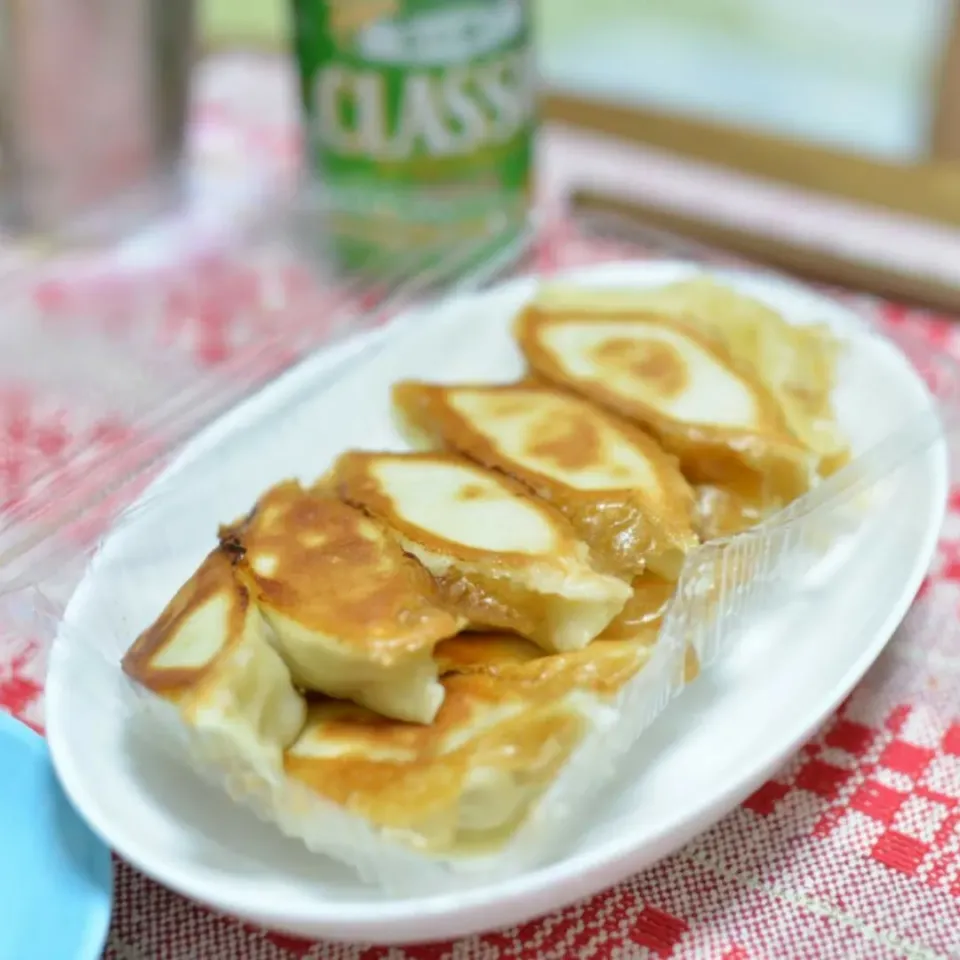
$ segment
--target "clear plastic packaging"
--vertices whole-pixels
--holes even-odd
[[[465,248],[437,251],[424,271],[423,250],[349,277],[340,276],[319,239],[323,203],[301,199],[175,268],[130,273],[118,280],[63,284],[47,276],[8,280],[8,307],[21,319],[0,352],[7,417],[21,417],[33,443],[55,445],[43,432],[52,423],[64,436],[61,452],[26,473],[0,528],[2,602],[8,617],[54,641],[55,676],[60,687],[91,656],[112,664],[110,678],[89,694],[98,709],[150,732],[165,729],[177,753],[319,853],[331,854],[388,889],[429,891],[514,874],[554,856],[609,780],[620,759],[672,698],[682,691],[685,649],[692,645],[704,670],[723,656],[728,643],[758,625],[771,608],[842,579],[843,570],[863,549],[883,549],[884,512],[899,507],[919,465],[936,477],[945,466],[960,414],[960,372],[951,360],[908,335],[851,321],[844,310],[829,318],[851,357],[842,386],[865,409],[853,462],[779,514],[747,533],[705,544],[688,559],[651,658],[611,701],[588,706],[588,733],[504,847],[475,856],[436,856],[417,852],[328,803],[294,790],[282,800],[257,792],[210,740],[184,740],[166,705],[130,684],[120,673],[120,657],[212,547],[217,525],[244,514],[262,489],[292,474],[313,481],[345,436],[357,447],[378,441],[374,420],[364,420],[364,395],[390,375],[435,363],[424,346],[444,336],[452,347],[448,377],[483,368],[471,345],[471,322],[482,323],[486,293],[560,269],[588,232],[599,263],[676,254],[677,250],[650,249],[628,224],[606,218],[521,237],[492,232]],[[883,398],[885,378],[895,368],[908,384],[898,396]],[[744,281],[772,289],[783,281],[758,273]],[[801,306],[813,320],[826,302],[813,297]],[[856,631],[876,631],[872,610],[865,610]],[[694,267],[714,267],[698,251]],[[946,497],[945,470],[935,496]],[[458,303],[464,318],[447,319]],[[905,354],[919,377],[906,372]]]

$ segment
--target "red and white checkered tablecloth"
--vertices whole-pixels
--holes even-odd
[[[114,920],[105,957],[109,960],[530,960],[678,958],[721,960],[960,958],[960,582],[960,488],[954,493],[937,558],[917,605],[877,665],[820,733],[729,817],[675,855],[613,889],[557,913],[522,926],[453,943],[387,948],[307,942],[251,927],[209,911],[155,884],[122,862],[117,864]],[[288,165],[295,148],[292,114],[250,106],[261,85],[237,96],[236,63],[207,75],[201,92],[195,141],[199,165],[229,177],[254,146],[265,167]],[[0,504],[30,496],[29,480],[73,444],[107,452],[124,436],[122,413],[73,433],[59,410],[42,396],[17,398],[14,408],[0,397]],[[0,633],[0,706],[39,728],[42,724],[42,648],[40,642],[7,630]],[[938,318],[885,304],[865,303],[881,321],[912,326],[939,348],[960,356],[960,328]],[[544,265],[555,267],[586,262],[602,253],[595,240],[570,235],[571,226],[560,222],[563,243],[544,242]],[[206,340],[202,314],[182,339],[182,349],[198,349]]]

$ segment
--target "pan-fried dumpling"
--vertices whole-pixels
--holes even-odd
[[[530,641],[507,634],[465,633],[438,644],[435,654],[441,676],[477,674],[532,685],[541,697],[562,696],[574,689],[583,689],[602,698],[611,697],[648,661],[657,640],[658,624],[649,623],[617,638],[603,635],[585,648],[561,654],[547,654]]]
[[[238,573],[250,589],[275,635],[275,642],[298,684],[307,689],[352,700],[389,716],[411,721],[431,722],[443,698],[431,652],[438,641],[457,632],[464,622],[442,608],[433,579],[416,561],[406,555],[382,526],[359,511],[324,493],[305,490],[291,480],[268,490],[248,518],[221,532],[225,548],[235,553]]]
[[[394,839],[433,853],[459,853],[495,849],[514,833],[538,798],[558,774],[606,704],[650,659],[650,646],[605,640],[568,654],[548,655],[523,638],[466,634],[437,645],[438,660],[444,671],[445,700],[433,724],[425,726],[402,725],[350,704],[328,701],[312,706],[303,734],[285,754],[285,769],[291,782],[384,830]],[[309,836],[310,824],[303,815],[286,819],[286,832]],[[304,808],[292,799],[286,809]]]
[[[304,699],[293,685],[290,672],[268,641],[268,629],[247,589],[235,577],[230,558],[216,549],[177,593],[157,620],[137,638],[122,660],[122,668],[129,677],[176,709],[190,737],[199,749],[199,762],[212,762],[233,772],[236,789],[263,794],[282,772],[282,753],[300,733],[307,713]]]
[[[542,377],[576,392],[641,424],[652,432],[666,449],[678,456],[684,473],[691,482],[732,487],[772,508],[790,502],[811,487],[818,459],[791,432],[777,400],[746,366],[738,366],[714,340],[689,325],[661,315],[599,316],[543,312],[532,306],[522,313],[517,325],[517,339],[532,368]]]
[[[747,364],[779,401],[790,429],[798,439],[819,456],[821,474],[826,475],[847,461],[847,442],[837,424],[832,402],[839,344],[826,325],[793,325],[765,304],[703,274],[656,288],[591,288],[551,285],[541,288],[534,302],[548,312],[586,311],[593,316],[658,312],[686,321],[719,340],[733,357]]]
[[[521,486],[504,476],[486,470],[458,456],[444,453],[350,453],[341,456],[332,473],[339,495],[389,526],[405,551],[414,556],[434,575],[446,605],[467,618],[474,627],[508,630],[531,639],[548,651],[577,650],[590,642],[620,610],[631,592],[624,582],[596,571],[589,562],[589,551],[562,516],[546,504],[531,498]]]
[[[285,769],[290,782],[385,831],[392,839],[431,853],[466,852],[480,843],[486,849],[506,840],[523,820],[532,803],[549,784],[585,734],[589,724],[573,697],[544,700],[519,685],[473,675],[446,677],[444,702],[431,725],[402,724],[343,701],[323,701],[312,706],[302,735],[285,755]],[[283,826],[288,833],[310,836],[307,808],[291,794],[291,801],[279,808],[294,811]]]
[[[576,397],[545,386],[522,384],[499,386],[439,386],[409,382],[394,387],[394,401],[406,422],[434,443],[460,451],[480,463],[510,475],[560,510],[567,518],[603,569],[629,579],[648,567],[676,580],[687,553],[699,544],[691,525],[694,505],[692,492],[673,458],[644,432]]]

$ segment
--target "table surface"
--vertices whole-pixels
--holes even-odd
[[[548,918],[457,943],[388,949],[306,942],[257,929],[212,913],[160,887],[123,863],[117,864],[114,921],[105,957],[114,960],[495,960],[510,958],[702,958],[714,960],[772,960],[776,958],[960,958],[960,647],[956,620],[960,609],[960,496],[955,492],[934,566],[917,605],[876,666],[821,732],[736,811],[680,852],[619,886]],[[196,203],[229,206],[248,191],[294,168],[298,149],[296,117],[285,67],[260,58],[228,56],[204,66],[195,110],[191,145]],[[556,214],[571,180],[589,175],[631,184],[628,189],[665,191],[668,179],[687,199],[717,192],[717,179],[696,180],[697,171],[666,168],[662,157],[627,155],[623,148],[555,129],[543,136],[541,161],[543,205]],[[8,629],[0,642],[0,706],[41,729],[43,650],[38,642]],[[960,334],[954,325],[928,314],[866,299],[859,304],[883,321],[912,326],[940,348],[960,357]],[[46,456],[42,444],[26,445],[20,424],[0,423],[0,488],[30,459],[30,471]],[[593,240],[570,236],[571,226],[558,216],[551,230],[565,232],[561,266],[588,261],[596,252]],[[835,208],[830,221],[849,241],[868,235],[871,215]],[[958,237],[927,230],[922,241],[948,265]],[[8,246],[0,260],[18,264],[25,253]],[[752,185],[726,183],[746,204]],[[42,398],[37,398],[32,426],[42,433]],[[760,207],[771,199],[757,186],[753,195]]]

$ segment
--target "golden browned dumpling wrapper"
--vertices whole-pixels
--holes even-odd
[[[768,305],[721,283],[706,273],[673,283],[651,288],[589,288],[558,284],[545,285],[538,293],[535,302],[550,313],[584,309],[592,315],[655,312],[684,320],[717,339],[739,361],[746,362],[779,402],[791,431],[820,458],[820,472],[826,475],[846,461],[848,444],[836,421],[832,398],[841,346],[825,324],[791,324]]]
[[[622,641],[599,641],[578,652],[549,655],[522,638],[467,634],[438,645],[438,659],[448,673],[442,680],[446,698],[433,724],[425,726],[397,723],[347,703],[327,701],[313,705],[303,734],[285,754],[285,769],[292,782],[387,831],[391,837],[430,852],[463,852],[495,848],[509,838],[573,752],[592,723],[592,711],[618,692],[650,659],[650,646]]]
[[[234,786],[248,792],[262,792],[282,771],[282,752],[300,734],[305,718],[305,701],[292,682],[290,672],[268,640],[268,629],[248,591],[236,578],[230,557],[215,549],[177,593],[157,620],[137,638],[122,660],[124,673],[175,709],[187,730],[201,747],[203,762],[216,762],[240,775]]]
[[[400,548],[380,523],[323,492],[307,491],[291,480],[276,486],[263,495],[249,517],[221,532],[225,548],[235,553],[238,571],[273,630],[278,650],[290,667],[295,681],[306,689],[353,700],[390,717],[430,723],[444,697],[431,653],[438,641],[456,633],[464,623],[441,605],[435,584],[427,571]]]
[[[738,365],[713,339],[685,323],[657,314],[603,315],[545,312],[532,305],[518,319],[516,331],[519,344],[531,366],[541,376],[621,414],[650,430],[667,450],[679,457],[684,474],[693,483],[731,485],[772,508],[787,503],[806,492],[814,478],[818,458],[794,436],[775,397],[745,365]]]
[[[603,569],[629,579],[648,568],[676,580],[687,553],[699,544],[692,527],[694,497],[673,456],[665,453],[656,441],[639,429],[577,397],[546,386],[526,384],[495,386],[443,386],[409,382],[394,387],[394,401],[404,421],[433,444],[457,450],[478,462],[514,477],[565,515]]]
[[[592,568],[588,550],[559,512],[532,497],[518,483],[450,453],[349,453],[341,456],[331,474],[340,495],[389,526],[404,549],[419,560],[435,577],[447,606],[468,619],[473,626],[513,631],[552,651],[579,649],[589,643],[620,610],[631,592],[623,581]]]
[[[530,685],[535,688],[538,697],[562,696],[575,689],[580,689],[602,698],[611,697],[646,663],[657,641],[659,624],[650,622],[618,637],[609,636],[605,633],[584,649],[561,654],[547,654],[530,641],[509,634],[489,633],[465,633],[439,643],[435,654],[441,676],[477,674]]]
[[[568,678],[577,676],[576,669],[593,670],[592,664],[600,658],[615,688],[624,681],[613,667],[618,657],[629,674],[639,647],[651,652],[660,639],[660,630],[676,587],[675,583],[648,571],[635,578],[631,585],[632,594],[621,612],[586,650],[564,655],[547,655],[530,641],[506,634],[462,634],[438,644],[435,655],[441,675],[478,672],[506,678],[562,675]],[[698,658],[693,646],[687,645],[683,675],[684,682],[690,683],[699,673]],[[587,678],[587,687],[593,688],[594,680]]]

